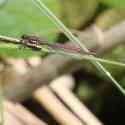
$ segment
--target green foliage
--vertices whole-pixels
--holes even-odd
[[[80,28],[82,26],[86,25],[86,23],[90,20],[91,20],[95,13],[99,3],[99,0],[59,0],[61,5],[62,3],[63,5],[61,9],[62,10],[61,13],[62,11],[61,19],[66,25],[72,28]]]
[[[91,86],[90,86],[84,81],[85,82],[81,82],[79,86],[77,91],[79,91],[77,93],[80,99],[88,100],[96,96],[96,92],[95,94],[94,88],[93,90]]]
[[[22,48],[24,47],[19,48],[19,46],[13,45],[9,44],[11,45],[2,44],[0,48],[0,54],[7,56],[12,56],[16,58],[19,57],[26,58],[32,55],[32,56],[39,55],[42,53],[35,51],[30,50],[32,49],[26,48]]]
[[[115,61],[124,63],[124,53],[125,47],[121,45],[122,46],[119,46],[113,50],[112,49],[112,53],[111,51],[109,55],[109,53],[104,55],[103,58],[110,59],[111,60],[115,60]],[[103,65],[114,75],[112,76],[120,77],[118,76],[124,72],[124,68],[122,67],[117,67],[116,65],[116,67],[112,65]]]
[[[0,9],[0,34],[2,35],[14,37],[19,37],[23,34],[36,34],[40,36],[43,36],[49,39],[50,40],[54,40],[56,36],[55,30],[56,32],[57,30],[57,29],[53,23],[44,15],[41,16],[41,15],[31,0],[10,0],[5,6]],[[10,56],[19,57],[25,57],[33,55],[36,53],[30,51],[24,50],[24,53],[23,51],[18,49],[18,47],[12,47],[10,44],[9,49],[6,45],[0,44],[0,53],[3,53]],[[50,9],[57,15],[59,14],[59,7],[58,0],[43,0]]]
[[[125,0],[103,0],[101,1],[108,5],[114,7],[121,8],[125,8]]]

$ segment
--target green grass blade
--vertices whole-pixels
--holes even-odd
[[[97,61],[98,61],[98,62],[112,65],[116,66],[123,67],[125,68],[125,63],[119,62],[113,60],[109,60],[101,58],[95,57],[90,57],[90,55],[85,55],[78,53],[71,53],[63,50],[59,50],[52,48],[50,48],[42,47],[41,52],[49,53],[53,53],[69,56],[70,58],[70,56],[75,59],[80,59],[78,60],[82,59],[90,61],[94,61],[92,60]]]
[[[33,0],[33,1],[35,4],[41,11],[43,13],[54,22],[57,26],[58,27],[60,28],[69,39],[69,40],[78,45],[80,46],[78,47],[81,47],[84,52],[89,52],[89,50],[80,42],[78,38],[74,36],[64,24],[50,11],[41,0]],[[111,80],[118,89],[125,95],[125,91],[110,73],[111,72],[108,72],[106,68],[105,68],[97,61],[92,60],[91,63],[95,65],[99,71],[100,71]],[[90,59],[91,58],[95,56],[90,55]]]

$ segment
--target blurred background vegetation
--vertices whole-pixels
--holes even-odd
[[[125,20],[125,1],[123,0],[65,0],[42,0],[61,20],[65,25],[71,29],[74,29],[80,31],[84,30],[93,24],[96,24],[102,31],[106,31]],[[125,104],[125,97],[121,95],[121,93],[113,87],[110,81],[103,79],[100,75],[96,70],[96,69],[88,71],[91,67],[90,65],[86,65],[89,66],[73,73],[77,84],[74,89],[74,91],[80,99],[81,101],[85,102],[88,107],[107,125],[119,125],[124,124]],[[49,40],[49,42],[59,42],[66,39],[64,36],[59,34],[59,30],[46,16],[41,14],[37,8],[36,8],[31,0],[9,0],[4,4],[0,3],[0,34],[2,35],[20,38],[21,34],[36,34]],[[30,57],[34,55],[39,55],[41,54],[25,48],[20,50],[18,46],[9,44],[1,43],[0,46],[0,53],[4,55],[11,57],[26,57],[24,58]],[[104,54],[103,57],[110,59],[113,59],[117,61],[121,61],[125,62],[125,48],[122,44],[122,46],[117,47],[109,52]],[[117,68],[113,66],[105,65],[110,72],[116,77],[121,84],[125,89],[125,69],[121,68]]]

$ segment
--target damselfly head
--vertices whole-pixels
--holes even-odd
[[[23,39],[29,38],[28,37],[28,35],[24,34],[20,37]]]

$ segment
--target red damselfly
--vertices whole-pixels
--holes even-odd
[[[48,41],[44,40],[37,36],[33,35],[22,35],[21,40],[21,41],[23,45],[27,45],[29,47],[33,49],[37,49],[35,50],[43,48],[40,46],[47,46],[48,48],[62,50],[69,52],[76,53],[82,53],[81,48],[73,46],[74,45],[70,45],[58,43],[48,43]],[[84,54],[92,55],[96,53],[90,52],[84,52]]]

